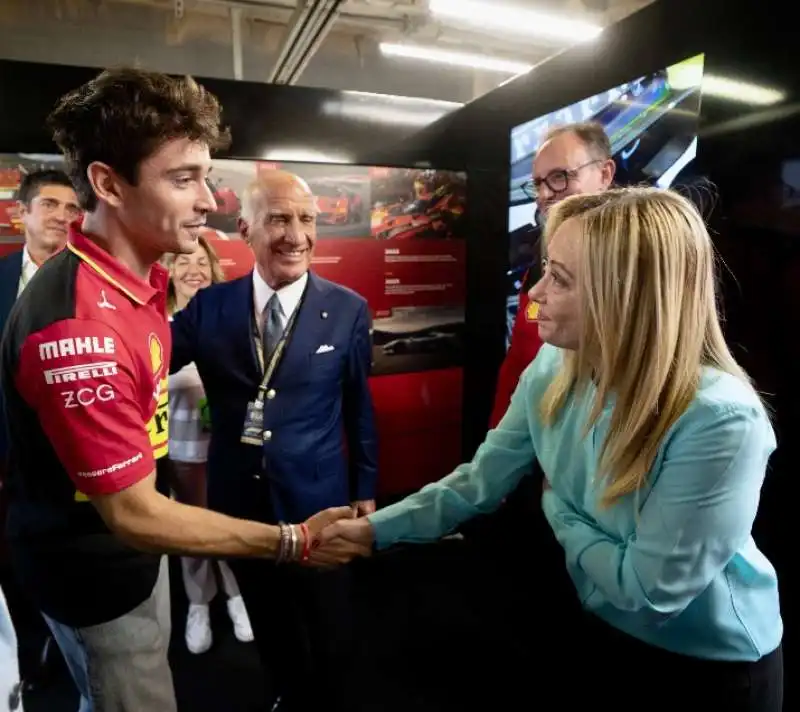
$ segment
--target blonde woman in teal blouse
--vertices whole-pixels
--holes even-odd
[[[541,507],[563,551],[568,571],[587,616],[586,635],[575,641],[576,659],[553,664],[567,666],[569,709],[604,698],[613,710],[706,709],[722,712],[780,712],[783,703],[782,627],[775,570],[753,541],[751,531],[775,435],[761,400],[724,341],[716,306],[713,246],[702,219],[690,202],[670,191],[637,188],[569,198],[553,208],[546,229],[547,256],[542,277],[529,294],[539,305],[539,330],[546,344],[522,377],[509,410],[468,464],[402,501],[362,519],[337,522],[323,533],[321,545],[338,537],[382,549],[399,542],[433,542],[473,516],[495,510],[538,459],[546,476]],[[547,571],[536,571],[535,542],[520,546],[520,559],[546,587]]]

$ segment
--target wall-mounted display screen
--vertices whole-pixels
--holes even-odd
[[[595,121],[603,125],[610,139],[613,156],[617,164],[616,183],[621,184],[646,184],[667,188],[686,179],[696,154],[704,59],[701,54],[656,72],[644,75],[515,127],[511,133],[509,210],[510,268],[508,275],[508,335],[516,313],[517,297],[524,276],[535,257],[541,226],[536,204],[521,187],[532,178],[532,163],[543,137],[552,127],[576,122]]]
[[[209,183],[217,203],[217,211],[209,215],[206,230],[229,280],[250,272],[254,255],[236,231],[243,192],[261,172],[281,168],[301,176],[308,183],[318,200],[317,241],[311,266],[317,274],[354,290],[368,300],[373,320],[373,386],[381,443],[381,481],[384,491],[412,490],[447,473],[461,461],[462,379],[466,248],[462,227],[466,204],[466,175],[459,172],[388,167],[231,160],[215,160]],[[19,249],[23,238],[14,196],[23,173],[42,168],[63,166],[62,157],[54,155],[0,154],[0,243],[0,252]]]

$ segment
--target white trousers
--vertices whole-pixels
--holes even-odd
[[[223,561],[191,557],[181,557],[182,576],[189,603],[208,605],[217,593],[218,589],[214,568],[218,566],[224,592],[229,598],[240,595],[239,588],[234,576],[228,565]],[[191,463],[175,461],[174,466],[178,484],[175,494],[178,501],[195,506],[207,507],[206,486],[206,463]]]
[[[13,693],[19,682],[18,648],[16,635],[4,594],[0,588],[0,712],[11,712],[10,705]],[[22,706],[21,700],[19,706],[15,707],[13,712],[21,712]]]

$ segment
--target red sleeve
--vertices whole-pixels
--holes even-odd
[[[494,402],[489,424],[490,429],[495,428],[503,418],[510,404],[511,399],[523,372],[535,357],[541,342],[538,336],[538,328],[535,323],[528,322],[525,314],[527,303],[524,292],[520,292],[518,306],[511,337],[510,346],[499,371]],[[528,333],[522,333],[531,329],[536,329],[535,342]]]
[[[28,337],[21,350],[15,384],[19,393],[37,414],[44,432],[78,491],[86,495],[111,494],[125,489],[153,472],[155,465],[137,390],[135,369],[129,353],[116,332],[99,321],[71,319],[58,322]]]

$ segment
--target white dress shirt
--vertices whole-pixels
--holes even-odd
[[[284,329],[289,320],[301,301],[308,279],[307,271],[300,278],[278,290],[277,294],[281,307],[281,324]],[[259,331],[263,334],[264,312],[269,300],[276,291],[269,287],[260,275],[256,267],[253,271],[254,301],[254,307]]]
[[[201,406],[205,398],[205,391],[196,365],[193,361],[177,372],[169,375],[168,387],[169,391],[169,456],[173,461],[189,463],[207,463],[210,434],[203,425]],[[174,319],[170,315],[169,322]]]
[[[20,295],[37,271],[38,267],[31,257],[26,245],[23,250],[21,274],[18,286],[17,298]]]

